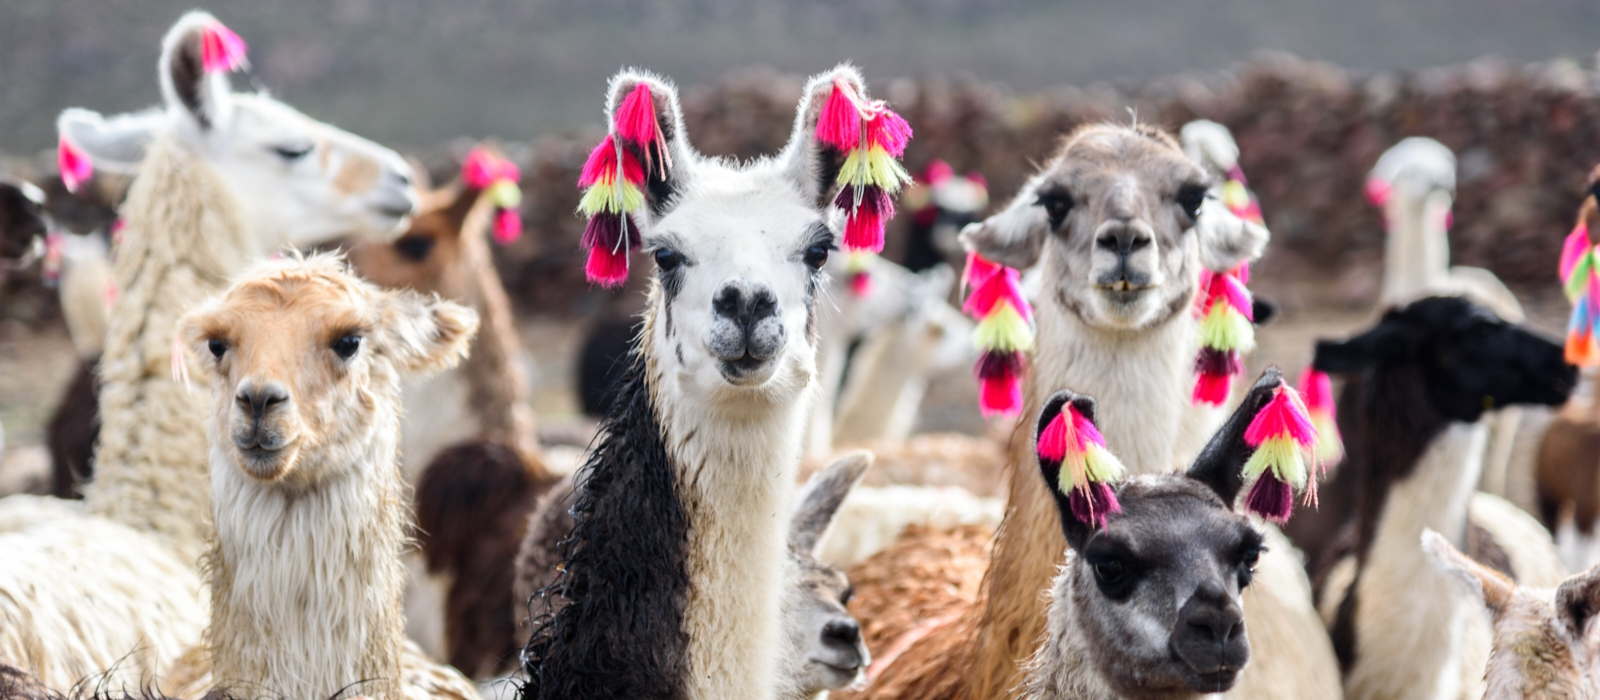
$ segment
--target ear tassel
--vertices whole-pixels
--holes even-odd
[[[604,287],[619,287],[625,282],[628,274],[628,253],[640,246],[640,235],[633,215],[644,208],[644,195],[641,187],[645,180],[645,172],[630,149],[624,148],[614,136],[608,135],[591,153],[580,174],[579,187],[587,188],[579,204],[579,211],[590,217],[581,243],[588,251],[588,260],[585,267],[587,279]]]
[[[849,287],[853,295],[857,298],[863,298],[869,295],[873,288],[873,281],[870,271],[869,265],[871,254],[863,253],[852,253],[847,256],[846,273],[848,277]]]
[[[911,177],[898,162],[913,134],[907,122],[880,101],[867,101],[844,79],[836,79],[819,113],[815,134],[821,145],[846,154],[837,179],[843,186],[833,204],[847,213],[843,244],[846,249],[881,252],[884,244],[884,226],[894,212],[891,198]]]
[[[1266,405],[1255,415],[1245,432],[1245,442],[1256,449],[1242,468],[1244,478],[1256,480],[1246,500],[1247,509],[1279,524],[1286,522],[1292,513],[1292,490],[1299,489],[1306,491],[1306,504],[1316,504],[1316,480],[1307,465],[1307,456],[1314,458],[1318,452],[1318,433],[1296,391],[1287,385],[1280,385]]]
[[[91,158],[63,135],[58,139],[58,167],[62,181],[68,191],[73,193],[77,193],[82,184],[88,180],[93,174],[93,167]]]
[[[1589,240],[1587,223],[1580,221],[1564,241],[1559,268],[1564,292],[1573,305],[1564,349],[1566,362],[1576,366],[1591,366],[1600,363],[1600,348],[1595,339],[1600,326],[1600,262],[1597,258],[1597,247]]]
[[[217,73],[230,72],[248,67],[247,46],[239,36],[223,24],[214,21],[205,25],[201,31],[201,39],[202,69],[208,73]]]
[[[1326,373],[1307,367],[1299,376],[1298,387],[1310,420],[1315,429],[1317,440],[1316,459],[1324,466],[1335,464],[1344,458],[1344,449],[1341,435],[1336,422],[1336,408],[1330,378]]]
[[[1040,463],[1059,464],[1057,489],[1067,496],[1073,516],[1090,527],[1104,527],[1108,515],[1121,512],[1121,508],[1110,485],[1121,478],[1127,470],[1106,447],[1104,439],[1093,422],[1076,410],[1070,402],[1063,405],[1061,412],[1052,419],[1038,437],[1036,448]]]
[[[1192,396],[1193,403],[1219,406],[1226,403],[1233,378],[1243,372],[1242,354],[1251,351],[1255,345],[1252,298],[1244,283],[1248,278],[1248,263],[1243,263],[1232,271],[1217,273],[1201,270],[1201,293],[1197,298],[1198,331],[1200,348],[1195,361],[1196,382]]]
[[[523,199],[519,185],[520,169],[509,160],[482,146],[471,149],[463,162],[461,176],[463,184],[467,187],[483,191],[483,196],[487,196],[496,208],[492,232],[494,240],[501,245],[507,245],[519,239],[522,233],[522,223],[518,210]]]
[[[981,354],[974,372],[980,383],[980,410],[987,416],[1014,416],[1022,410],[1021,380],[1025,370],[1024,353],[1033,345],[1032,310],[1020,288],[1020,274],[1015,270],[984,259],[975,253],[969,253],[967,267],[963,274],[963,286],[972,289],[963,306],[963,311],[979,321],[972,335],[974,344]]]

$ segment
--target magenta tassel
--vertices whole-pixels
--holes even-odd
[[[1068,409],[1063,406],[1063,411],[1050,421],[1036,440],[1036,451],[1040,461],[1061,462],[1066,456],[1068,449],[1066,437],[1067,431],[1066,424]],[[1072,448],[1077,449],[1076,445]]]
[[[853,294],[858,298],[867,296],[872,291],[872,278],[870,272],[866,271],[854,272],[850,279],[850,287]]]
[[[239,69],[247,65],[246,53],[247,49],[245,42],[234,32],[219,22],[212,22],[203,28],[201,40],[202,66],[203,70],[208,73],[226,72]]]
[[[657,125],[653,97],[648,84],[640,83],[626,96],[616,112],[615,119],[617,134],[626,140],[642,147],[654,142],[657,132]]]
[[[992,350],[988,350],[983,352],[975,366],[975,376],[979,379],[999,379],[1003,378],[1016,379],[1021,377],[1025,368],[1025,362],[1024,355],[1020,352],[1007,352]]]
[[[860,115],[853,102],[844,92],[844,87],[836,81],[820,112],[815,134],[819,141],[840,151],[848,151],[857,147],[860,139]]]
[[[986,416],[1013,416],[1022,410],[1022,396],[1021,385],[1017,378],[1006,378],[984,379],[980,381],[980,412]]]
[[[68,191],[76,193],[79,187],[93,175],[93,168],[91,159],[63,136],[58,142],[58,165],[63,183]]]
[[[1071,512],[1073,516],[1081,522],[1096,528],[1105,528],[1108,515],[1123,512],[1111,486],[1098,482],[1090,482],[1086,488],[1073,488],[1068,497]]]
[[[843,245],[848,251],[864,250],[876,253],[883,249],[885,224],[894,214],[893,200],[881,187],[870,185],[862,187],[859,207],[856,202],[856,185],[844,186],[834,201],[835,206],[845,211],[847,216]]]
[[[1243,373],[1243,365],[1242,358],[1236,350],[1223,351],[1208,347],[1203,347],[1198,352],[1195,362],[1195,373],[1205,375],[1236,375]]]
[[[868,123],[868,138],[871,143],[881,146],[893,157],[900,158],[913,135],[908,123],[895,112],[885,109]]]
[[[580,174],[578,185],[580,189],[589,187],[594,185],[617,170],[616,145],[609,134],[590,154]],[[641,184],[646,180],[644,170],[629,149],[623,149],[623,175],[630,183]]]
[[[1247,497],[1246,509],[1260,515],[1267,520],[1280,524],[1286,523],[1292,514],[1293,502],[1293,493],[1289,483],[1279,480],[1269,469],[1259,477]]]
[[[1196,382],[1192,397],[1192,403],[1220,406],[1227,402],[1231,384],[1231,375],[1221,374],[1199,373],[1196,378]]]
[[[520,239],[522,232],[522,222],[519,211],[511,209],[502,209],[497,212],[494,222],[493,235],[495,242],[501,245],[508,245]]]
[[[615,251],[604,248],[591,248],[585,269],[588,281],[609,288],[619,287],[626,281],[628,274],[628,250]]]

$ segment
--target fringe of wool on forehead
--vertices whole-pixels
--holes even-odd
[[[973,332],[973,342],[981,354],[975,366],[975,374],[980,383],[980,408],[986,416],[1016,416],[1023,408],[1022,381],[1026,368],[1026,351],[1032,348],[1034,339],[1032,308],[1020,289],[1020,274],[1017,270],[987,260],[976,253],[970,253],[961,286],[971,291],[963,306],[963,311],[979,321]]]

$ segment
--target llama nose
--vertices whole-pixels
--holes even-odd
[[[753,326],[761,321],[776,315],[778,306],[776,296],[769,286],[759,283],[729,282],[720,289],[713,299],[713,309],[716,314],[733,322],[748,333]]]
[[[259,422],[267,412],[286,403],[289,398],[287,391],[281,386],[272,381],[265,383],[251,383],[241,386],[237,393],[235,398],[240,407],[249,411],[252,422]]]
[[[1201,585],[1189,602],[1180,612],[1183,622],[1189,633],[1204,641],[1220,645],[1231,641],[1243,633],[1243,619],[1241,607],[1230,599],[1224,590],[1213,581]]]
[[[825,644],[852,647],[860,641],[860,625],[853,619],[829,621],[822,630],[822,638]]]

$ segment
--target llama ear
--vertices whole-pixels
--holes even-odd
[[[1124,468],[1105,450],[1103,440],[1095,426],[1096,403],[1093,398],[1062,389],[1047,399],[1036,423],[1036,451],[1042,477],[1055,500],[1064,537],[1073,550],[1080,549],[1095,530],[1104,527],[1109,515],[1121,511],[1110,483],[1120,477]]]
[[[1270,232],[1262,225],[1246,219],[1229,210],[1220,199],[1208,193],[1203,203],[1195,229],[1197,233],[1202,266],[1214,272],[1231,271],[1242,263],[1256,260],[1260,257],[1270,239]]]
[[[25,181],[0,176],[0,257],[15,258],[23,257],[36,238],[44,236],[48,230],[44,213],[45,194],[39,188]]]
[[[1583,573],[1572,577],[1563,582],[1556,591],[1555,600],[1558,616],[1576,638],[1582,639],[1587,637],[1586,627],[1600,609],[1600,564]]]
[[[1246,433],[1258,414],[1273,400],[1279,389],[1286,386],[1280,370],[1270,366],[1248,391],[1239,405],[1220,429],[1213,435],[1187,472],[1188,476],[1208,486],[1231,509],[1245,482],[1245,465],[1257,450],[1246,440]]]
[[[391,358],[404,373],[428,374],[453,367],[467,356],[479,323],[478,315],[474,310],[452,302],[423,296],[409,291],[393,292],[380,303],[380,316],[373,333],[375,350]]]
[[[191,11],[178,20],[165,36],[159,66],[161,89],[169,111],[182,114],[203,132],[226,125],[231,117],[232,92],[227,73],[246,65],[244,44],[240,38],[207,12]]]
[[[168,116],[159,109],[114,116],[108,119],[96,112],[79,108],[68,108],[58,116],[57,127],[62,149],[60,164],[64,181],[75,176],[80,181],[88,177],[90,167],[123,173],[134,173],[145,156],[145,151],[159,129],[167,122]],[[82,172],[72,172],[81,168]]]
[[[829,71],[812,77],[806,84],[797,111],[791,138],[778,158],[788,179],[818,210],[837,209],[845,214],[841,243],[846,250],[882,252],[885,223],[894,215],[893,198],[911,178],[898,162],[911,138],[911,127],[883,102],[870,99],[860,70],[843,63]]]
[[[967,225],[958,237],[966,250],[976,253],[984,258],[1021,271],[1031,268],[1038,260],[1050,228],[1049,216],[1045,207],[1038,205],[1037,180],[1028,184],[1006,208],[982,221]]]
[[[873,453],[864,450],[849,453],[836,460],[809,480],[804,488],[790,522],[789,545],[791,551],[814,557],[816,547],[832,523],[839,507],[870,466],[874,458]]]
[[[1430,529],[1425,529],[1421,539],[1422,549],[1441,570],[1454,576],[1461,584],[1474,593],[1479,595],[1492,615],[1497,618],[1504,612],[1515,591],[1515,583],[1499,572],[1482,565],[1460,552],[1441,535]]]

